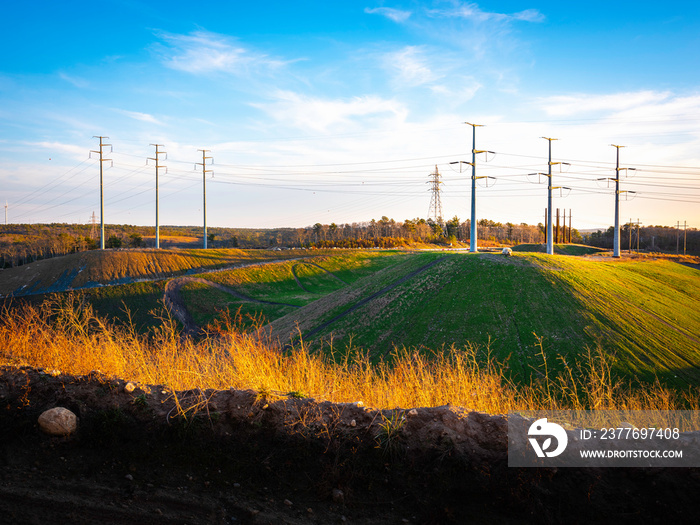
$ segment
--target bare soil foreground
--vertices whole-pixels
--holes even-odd
[[[697,469],[516,469],[507,467],[507,419],[455,407],[419,408],[412,410],[376,411],[357,404],[334,404],[246,391],[169,392],[161,387],[141,385],[129,393],[124,382],[97,373],[76,377],[36,369],[0,367],[0,522],[16,524],[166,524],[445,523],[697,523],[700,473]],[[79,415],[79,430],[67,437],[51,437],[40,432],[36,420],[45,409],[64,406]]]

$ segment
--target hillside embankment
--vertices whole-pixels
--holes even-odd
[[[218,249],[207,250],[197,249],[180,250],[170,249],[135,249],[131,250],[95,250],[42,260],[16,267],[2,270],[0,281],[0,296],[13,296],[17,297],[110,285],[133,283],[142,280],[164,279],[178,275],[195,273],[207,270],[278,259],[294,258],[307,253],[301,250],[290,250],[282,251],[260,250]]]
[[[81,377],[33,368],[2,367],[0,375],[0,523],[204,524],[219,523],[366,523],[693,523],[696,518],[699,469],[565,469],[519,469],[507,467],[506,418],[452,406],[378,411],[355,403],[319,403],[312,399],[282,398],[247,390],[173,392],[159,385],[131,385],[95,372]],[[63,405],[79,416],[79,430],[66,437],[52,437],[39,432],[36,419],[44,410]]]

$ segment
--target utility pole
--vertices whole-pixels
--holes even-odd
[[[632,218],[630,218],[629,225],[629,244],[628,253],[631,254],[632,236],[632,227],[633,223],[632,222]]]
[[[552,188],[553,190],[552,181],[552,141],[559,139],[554,138],[542,137],[541,138],[548,140],[549,146],[548,176],[548,204],[547,208],[548,212],[547,223],[547,247],[546,254],[553,254],[553,235],[552,212]]]
[[[475,139],[477,127],[482,127],[481,125],[465,122],[473,128],[472,155],[472,173],[471,196],[471,221],[470,244],[470,253],[474,253],[478,252],[477,239],[476,200],[476,154],[482,152],[476,150]]]
[[[637,253],[639,253],[640,234],[640,221],[638,217],[637,221],[636,226],[637,224]]]
[[[461,171],[461,164],[468,164],[472,166],[471,197],[471,210],[470,233],[470,253],[476,253],[478,250],[477,231],[476,208],[476,182],[478,179],[489,178],[494,178],[485,176],[477,177],[476,174],[476,155],[482,153],[495,153],[487,150],[476,150],[476,127],[485,127],[482,125],[466,122],[464,123],[473,127],[472,139],[472,162],[460,161],[452,162],[449,164],[460,164],[460,173]]]
[[[548,212],[548,208],[545,208],[544,217],[544,240],[546,245],[547,243],[547,238],[548,240],[547,234],[547,230]]]
[[[677,256],[679,253],[679,229],[680,225],[679,221],[677,221]]]
[[[611,146],[616,148],[616,165],[615,172],[616,170],[615,181],[615,214],[614,218],[615,224],[614,228],[613,257],[619,258],[620,254],[619,209],[619,203],[620,191],[619,182],[620,184],[619,174],[620,170],[619,163],[620,148],[625,147],[619,145],[611,144]]]
[[[572,241],[572,211],[570,208],[569,213],[569,222],[568,239],[568,243],[571,243]]]
[[[155,146],[155,158],[148,158],[148,160],[155,160],[155,183],[156,181],[155,190],[155,248],[159,250],[159,186],[158,182],[159,176],[159,168],[165,168],[167,174],[167,167],[159,165],[160,154],[166,155],[165,159],[167,159],[167,153],[163,151],[159,151],[159,148],[165,146],[157,144],[150,144],[151,146]]]
[[[99,154],[100,170],[100,221],[101,225],[100,230],[100,249],[105,250],[104,219],[104,209],[103,186],[103,163],[108,161],[111,162],[111,159],[104,159],[104,148],[108,146],[110,147],[110,153],[112,150],[112,145],[110,144],[103,143],[103,140],[110,138],[105,136],[92,136],[99,139],[99,151],[91,150],[91,153],[95,153]]]
[[[686,249],[687,231],[687,221],[684,220],[684,255],[686,255]]]
[[[6,203],[4,207],[5,209],[5,225],[9,224],[8,223],[8,204],[6,199]]]
[[[205,154],[211,150],[201,150],[197,150],[202,152],[202,163],[196,163],[196,166],[202,166],[203,182],[203,248],[207,250],[207,234],[206,217],[207,219],[206,210],[206,173],[213,173],[213,170],[206,170],[207,162],[207,158],[213,161],[213,157],[209,156],[209,157]]]
[[[563,223],[562,238],[562,242],[566,244],[568,241],[566,221],[566,209],[563,209]]]

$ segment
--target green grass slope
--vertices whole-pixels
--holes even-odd
[[[137,249],[135,250],[97,250],[37,261],[33,263],[0,271],[0,295],[22,295],[65,291],[70,288],[77,288],[99,284],[120,284],[143,279],[153,279],[182,274],[193,270],[212,269],[255,262],[309,256],[309,252],[300,250],[277,251],[259,250],[213,249],[171,250]]]
[[[220,290],[199,282],[187,283],[181,291],[184,300],[196,323],[202,326],[210,325],[224,309],[234,314],[239,308],[245,325],[248,320],[263,318],[270,321],[283,317],[301,307],[309,304],[330,293],[352,286],[354,282],[396,262],[407,256],[395,251],[354,251],[313,257],[306,259],[269,263],[198,275],[197,276],[226,287],[257,300],[280,304],[267,304],[244,300]]]
[[[594,254],[607,251],[603,249],[589,246],[576,244],[554,244],[553,246],[554,254],[563,255],[568,255],[577,256]],[[546,253],[546,244],[521,244],[511,247],[512,251],[517,252],[527,252]]]
[[[440,348],[444,345],[475,343],[490,348],[493,356],[505,361],[515,375],[526,380],[534,370],[543,371],[543,361],[537,342],[541,336],[550,369],[563,368],[562,357],[572,367],[586,349],[599,346],[614,358],[614,368],[621,376],[649,381],[657,377],[670,385],[700,384],[700,274],[698,270],[667,261],[625,261],[603,262],[574,257],[521,254],[508,258],[487,254],[415,254],[356,283],[354,287],[332,293],[272,323],[270,327],[273,336],[284,340],[299,333],[313,333],[314,329],[433,258],[444,257],[433,267],[372,300],[313,335],[313,339],[332,340],[336,350],[350,345],[368,350],[374,358],[389,355],[394,346]]]

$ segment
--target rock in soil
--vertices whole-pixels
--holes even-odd
[[[38,423],[41,430],[49,435],[58,436],[64,436],[69,435],[77,430],[77,416],[71,411],[63,407],[56,407],[42,413],[38,419]]]

